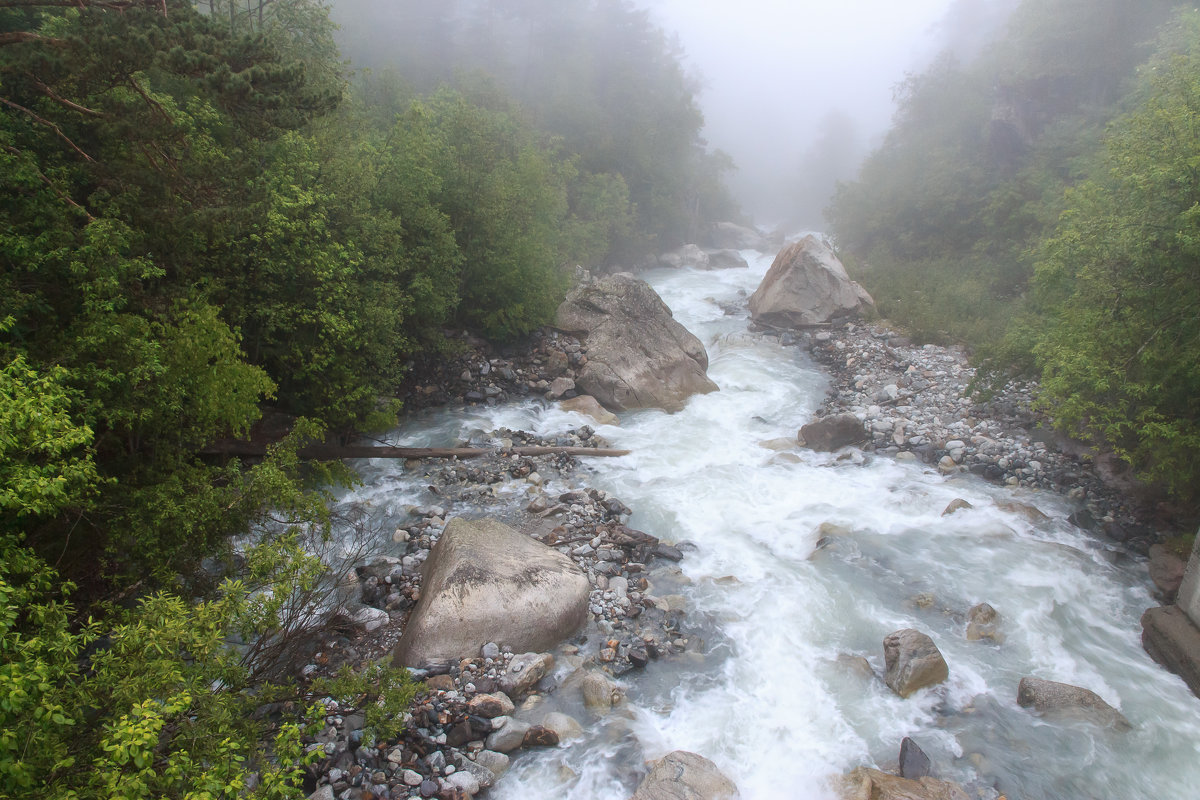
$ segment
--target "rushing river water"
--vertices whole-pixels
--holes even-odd
[[[521,754],[490,794],[496,798],[626,799],[641,761],[680,748],[707,756],[737,783],[744,798],[832,798],[827,779],[857,766],[894,764],[902,737],[911,736],[930,755],[941,777],[993,784],[1011,800],[1184,799],[1200,796],[1200,703],[1178,678],[1157,667],[1140,647],[1140,614],[1153,604],[1144,566],[1066,523],[1069,505],[1057,495],[1015,492],[968,477],[945,478],[926,466],[883,458],[849,459],[804,451],[777,453],[760,443],[794,435],[821,402],[827,380],[800,350],[746,333],[746,314],[726,315],[720,304],[741,304],[762,278],[770,259],[751,253],[751,270],[655,272],[645,276],[686,327],[705,343],[719,392],[694,398],[675,415],[649,410],[622,414],[620,427],[598,427],[599,434],[634,453],[624,458],[586,460],[584,483],[611,492],[636,511],[629,524],[665,540],[692,542],[679,579],[664,591],[686,596],[692,651],[625,676],[628,705],[564,747]],[[882,639],[893,630],[911,627],[932,635],[951,668],[949,682],[903,700],[838,656],[866,656],[878,677],[883,671]],[[534,402],[496,408],[444,413],[394,432],[394,441],[413,445],[450,443],[471,431],[505,426],[549,435],[590,421]],[[1041,719],[1016,704],[1017,681],[1025,674],[1085,686],[1119,708],[1135,727],[1129,733]],[[360,495],[377,503],[418,502],[418,488],[398,464],[373,462]],[[1003,644],[965,640],[965,612],[981,601],[1000,611]],[[1036,505],[1050,520],[1036,521],[995,507],[996,498]],[[956,497],[975,507],[943,518],[940,512]]]

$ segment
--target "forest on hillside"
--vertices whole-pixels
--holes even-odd
[[[852,269],[879,301],[881,313],[927,341],[968,343],[990,380],[1039,377],[1041,407],[1066,431],[1120,454],[1140,476],[1181,501],[1195,500],[1200,480],[1200,415],[1195,400],[1200,386],[1200,20],[1190,5],[1167,0],[1051,0],[1019,4],[1001,38],[969,62],[947,55],[899,86],[897,114],[883,144],[866,159],[857,180],[841,185],[827,211],[831,233]]]
[[[727,161],[705,149],[693,84],[666,36],[626,2],[479,3],[421,39],[429,49],[406,48],[367,71],[344,59],[323,0],[82,0],[73,3],[0,0],[0,628],[0,795],[62,797],[297,796],[304,714],[270,722],[249,713],[267,701],[291,701],[301,711],[312,696],[289,679],[294,615],[322,591],[321,563],[309,547],[330,526],[326,489],[352,479],[340,466],[303,462],[296,451],[308,441],[391,425],[399,409],[393,396],[410,363],[453,348],[446,329],[467,329],[497,341],[517,338],[550,321],[576,265],[602,268],[675,243],[733,209],[719,181]],[[295,418],[290,434],[258,464],[200,455],[213,440],[245,434],[268,407]],[[536,49],[572,69],[525,68],[555,85],[515,81],[503,54],[516,36],[539,37]],[[406,677],[386,670],[351,678],[339,691],[375,696],[403,709]],[[471,64],[441,61],[443,34],[469,43]],[[456,4],[396,3],[385,13],[455,12]],[[236,554],[231,538],[251,530],[257,544]],[[625,54],[616,70],[596,66],[610,49]],[[268,759],[259,742],[273,737]]]

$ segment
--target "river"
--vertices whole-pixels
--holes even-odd
[[[1153,604],[1144,564],[1066,523],[1071,507],[1063,498],[1045,493],[1017,492],[967,476],[946,478],[927,466],[880,457],[848,458],[805,451],[774,452],[760,443],[794,435],[822,401],[827,379],[802,351],[747,333],[747,314],[725,314],[722,305],[741,304],[765,274],[771,259],[750,252],[750,270],[660,271],[644,274],[680,321],[706,344],[718,392],[694,398],[673,416],[652,410],[623,413],[620,426],[599,426],[600,435],[634,454],[620,459],[590,459],[581,469],[587,484],[611,492],[636,512],[628,524],[666,540],[692,543],[670,591],[686,597],[690,652],[625,676],[627,706],[564,747],[521,754],[489,797],[626,800],[641,760],[683,748],[708,757],[738,784],[743,798],[831,798],[828,779],[858,766],[895,763],[901,739],[910,735],[931,756],[940,777],[994,785],[1012,800],[1192,798],[1200,786],[1200,703],[1179,679],[1154,664],[1140,646],[1140,615]],[[493,408],[441,413],[394,431],[391,441],[415,445],[448,444],[475,429],[513,428],[549,435],[588,422],[535,401]],[[1134,726],[1129,733],[1042,719],[1015,704],[1018,680],[1025,674],[1087,687],[1121,710]],[[912,627],[931,635],[950,664],[949,681],[903,700],[884,687],[882,640],[891,631]],[[399,503],[419,490],[398,464],[373,462],[360,496],[378,503]],[[979,602],[989,602],[1002,615],[1003,644],[965,640],[965,611]],[[996,498],[1036,505],[1049,519],[1038,521],[995,507]],[[847,655],[867,658],[877,677],[865,676],[838,659]],[[957,497],[974,507],[943,517],[942,510]]]

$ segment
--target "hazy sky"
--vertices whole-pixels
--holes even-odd
[[[740,169],[731,181],[748,209],[762,211],[775,205],[789,189],[789,177],[798,177],[800,158],[815,139],[818,123],[832,111],[842,111],[856,121],[863,142],[874,140],[886,128],[892,113],[892,90],[906,72],[920,67],[947,42],[938,24],[954,0],[640,0],[655,13],[662,27],[677,33],[691,63],[703,76],[705,87],[702,98],[710,144],[731,153]]]

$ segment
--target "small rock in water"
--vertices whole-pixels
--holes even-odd
[[[906,737],[902,740],[899,760],[901,776],[908,779],[917,779],[931,775],[931,761],[919,746],[910,737]]]

